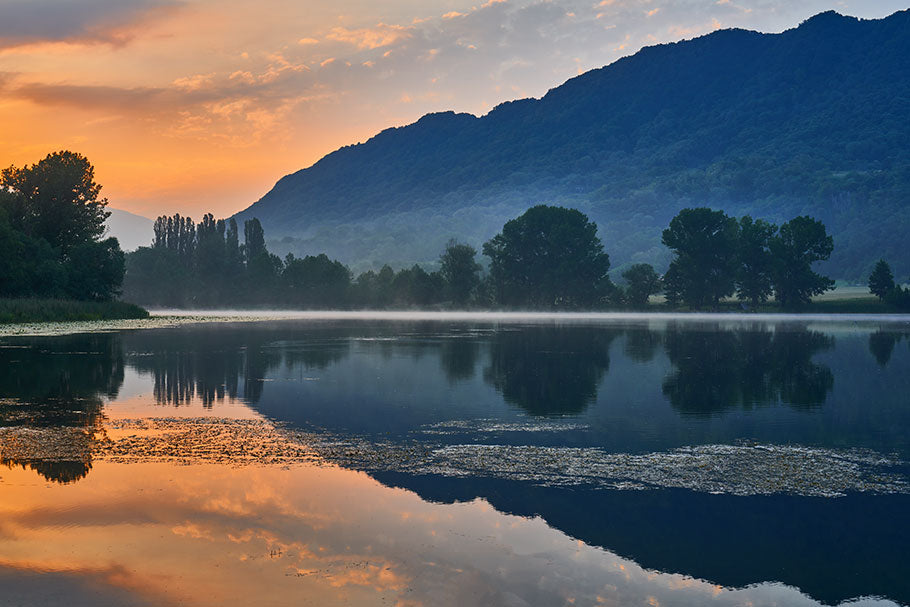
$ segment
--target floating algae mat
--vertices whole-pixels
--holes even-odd
[[[910,482],[900,469],[906,464],[898,459],[864,449],[839,450],[793,446],[753,444],[731,445],[703,445],[645,454],[610,453],[598,448],[584,448],[475,444],[436,445],[425,442],[373,442],[367,439],[294,431],[264,420],[202,417],[122,419],[109,422],[103,431],[93,433],[77,428],[46,428],[14,427],[0,429],[0,458],[21,461],[69,461],[89,458],[123,463],[158,461],[252,465],[334,464],[363,471],[386,471],[452,477],[485,477],[527,482],[546,487],[582,486],[618,490],[640,490],[670,488],[740,496],[782,494],[818,497],[836,497],[855,492],[890,494],[910,492]]]

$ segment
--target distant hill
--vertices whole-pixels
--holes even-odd
[[[281,179],[264,197],[237,216],[260,218],[277,252],[321,252],[361,267],[386,261],[398,266],[435,260],[450,236],[478,245],[501,229],[503,222],[536,203],[547,202],[580,208],[596,221],[614,266],[646,260],[664,269],[669,255],[660,243],[660,232],[680,208],[702,204],[780,222],[807,213],[824,221],[835,238],[835,252],[825,269],[836,278],[863,279],[880,256],[888,259],[900,279],[910,272],[910,10],[879,20],[860,20],[827,11],[779,35],[727,29],[693,40],[645,48],[636,54],[570,80],[538,99],[526,99],[502,104],[483,117],[451,113],[431,114],[408,126],[385,130],[365,143],[341,148],[309,167]]]
[[[131,251],[141,246],[150,246],[153,236],[154,220],[125,211],[108,207],[111,214],[106,222],[107,230],[105,237],[112,236],[118,238],[122,250]]]

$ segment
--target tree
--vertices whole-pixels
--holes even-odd
[[[245,242],[244,247],[245,261],[248,263],[260,255],[267,253],[264,236],[264,231],[259,220],[255,218],[244,221],[244,236]]]
[[[8,222],[4,208],[0,204],[0,297],[57,297],[62,296],[66,278],[58,253],[43,239],[33,238],[14,228]]]
[[[590,307],[598,304],[611,285],[607,273],[611,264],[596,233],[598,228],[581,211],[560,207],[540,205],[531,208],[519,217],[506,223],[501,233],[483,245],[483,253],[491,259],[490,273],[498,302],[505,305],[549,308],[564,307]]]
[[[773,260],[773,273],[775,296],[783,307],[792,308],[807,304],[811,301],[811,297],[822,293],[833,288],[835,282],[828,277],[815,273],[811,268],[813,262],[827,260],[833,250],[833,238],[827,234],[823,223],[811,217],[801,215],[782,225],[777,234],[771,239],[770,248]]]
[[[890,267],[885,261],[880,259],[869,277],[868,285],[871,293],[877,296],[883,301],[895,288],[895,284],[892,272]]]
[[[631,266],[622,273],[622,277],[628,282],[625,292],[626,298],[629,304],[635,307],[644,307],[647,303],[649,296],[660,292],[662,288],[660,278],[653,268],[650,264],[641,263]]]
[[[447,295],[455,305],[464,306],[470,301],[480,283],[480,275],[481,266],[475,261],[476,251],[472,246],[465,244],[460,244],[453,239],[449,241],[444,252],[440,258],[440,273],[445,282]]]
[[[125,261],[123,253],[116,238],[109,238],[103,241],[82,243],[72,248],[65,265],[67,274],[66,294],[70,297],[80,300],[91,300],[104,301],[113,299],[119,295],[125,272]]]
[[[662,242],[676,254],[669,267],[665,282],[668,301],[685,303],[692,308],[699,308],[709,304],[716,305],[720,299],[733,294],[737,267],[737,251],[739,227],[738,222],[721,211],[715,211],[708,208],[687,208],[678,213],[663,232]]]
[[[105,208],[107,200],[99,197],[101,186],[94,181],[94,168],[85,157],[75,152],[61,151],[49,155],[34,165],[21,168],[10,167],[0,172],[0,185],[13,195],[8,206],[9,220],[13,227],[32,237],[45,239],[52,247],[60,249],[65,256],[76,245],[95,241],[103,235],[105,228],[104,222],[110,214]]]
[[[760,219],[754,220],[749,216],[743,216],[739,223],[738,268],[736,278],[737,293],[742,300],[749,300],[754,307],[765,302],[773,292],[773,260],[770,249],[771,239],[777,230],[775,225]]]
[[[281,277],[292,304],[312,308],[338,308],[346,305],[351,281],[351,271],[340,262],[330,259],[324,254],[298,259],[289,254],[284,265]]]

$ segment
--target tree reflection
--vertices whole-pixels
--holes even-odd
[[[252,403],[258,402],[268,375],[283,366],[288,370],[324,368],[347,356],[349,348],[346,340],[342,343],[332,341],[327,343],[315,335],[302,336],[299,340],[287,341],[277,329],[230,329],[219,327],[208,331],[148,332],[131,336],[129,341],[130,363],[138,370],[153,374],[154,396],[158,404],[178,406],[199,402],[206,408],[211,408],[214,403],[237,399]]]
[[[588,327],[528,327],[518,330],[498,331],[492,341],[490,366],[484,371],[484,379],[500,392],[505,400],[536,416],[560,416],[581,414],[596,398],[598,387],[610,365],[608,348],[619,332]]]
[[[480,344],[472,338],[454,337],[442,341],[440,347],[440,364],[447,379],[450,383],[469,380],[475,376],[477,361],[480,351]]]
[[[627,357],[636,362],[643,363],[647,363],[652,361],[662,341],[660,332],[651,330],[645,327],[635,327],[627,330],[624,351]]]
[[[833,348],[834,338],[800,327],[779,327],[771,331],[762,324],[738,329],[724,329],[716,326],[694,330],[672,326],[667,329],[664,341],[665,351],[676,370],[663,382],[663,392],[669,399],[673,407],[686,414],[709,415],[733,408],[780,402],[799,409],[807,409],[822,406],[833,386],[833,374],[827,366],[814,363],[811,359],[816,353]]]
[[[91,468],[91,442],[101,425],[102,409],[105,399],[115,399],[124,379],[124,359],[119,337],[112,334],[81,334],[61,337],[43,338],[0,348],[0,463],[9,467],[18,466],[32,469],[47,480],[63,483],[73,482],[86,476]],[[35,428],[39,434],[30,433],[25,428]]]
[[[884,368],[890,361],[892,354],[897,343],[905,337],[905,334],[897,332],[879,330],[869,336],[869,350],[879,365]]]

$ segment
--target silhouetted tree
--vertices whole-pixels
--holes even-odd
[[[683,302],[693,308],[700,308],[706,305],[716,305],[720,299],[733,294],[737,268],[738,222],[721,211],[716,211],[706,208],[686,208],[675,216],[662,236],[663,243],[677,255],[672,261],[665,277],[665,289],[669,302]]]
[[[33,237],[45,239],[53,248],[60,248],[65,256],[73,246],[96,241],[105,232],[104,222],[110,213],[105,208],[107,200],[99,197],[101,186],[94,181],[94,168],[84,156],[70,151],[63,151],[50,154],[36,164],[22,168],[10,167],[0,172],[0,186],[12,194],[8,210],[10,223],[16,228]]]
[[[94,182],[93,168],[86,158],[73,152],[64,151],[52,154],[34,165],[21,168],[11,167],[0,172],[0,295],[11,296],[70,297],[80,299],[107,300],[117,294],[123,281],[124,271],[123,254],[116,239],[97,241],[105,230],[104,222],[109,214],[105,209],[107,201],[98,197],[102,186]]]
[[[297,259],[292,254],[287,257],[281,276],[284,287],[288,294],[289,302],[297,306],[313,308],[319,307],[324,308],[340,307],[346,305],[351,281],[351,274],[349,268],[337,261],[331,260],[324,254]]]
[[[571,308],[596,306],[612,287],[607,273],[610,266],[609,258],[596,234],[598,228],[581,211],[560,207],[540,205],[531,208],[519,217],[506,223],[501,233],[483,245],[483,253],[491,259],[490,273],[498,302],[510,306],[526,306],[548,308]]]
[[[125,258],[116,238],[109,238],[100,242],[84,242],[72,248],[65,263],[67,277],[66,294],[73,299],[103,301],[112,299],[119,295],[125,272]]]
[[[661,292],[662,287],[660,278],[651,265],[643,263],[631,266],[622,273],[622,277],[626,280],[627,284],[625,291],[625,296],[628,303],[635,307],[644,307],[647,303],[650,296]]]
[[[760,219],[754,220],[749,216],[744,216],[739,220],[738,268],[736,276],[736,288],[740,299],[749,301],[754,306],[764,303],[769,298],[773,291],[773,260],[770,249],[771,240],[777,230],[776,226]]]
[[[263,229],[257,217],[244,221],[244,256],[247,263],[259,255],[266,253],[266,248]]]
[[[880,259],[869,277],[868,283],[870,292],[878,297],[883,301],[895,288],[895,284],[892,272],[890,267],[885,261]]]
[[[62,297],[66,283],[66,275],[58,254],[44,239],[33,238],[12,227],[7,220],[5,209],[0,204],[0,297]]]
[[[799,216],[780,226],[778,234],[771,239],[770,248],[773,259],[773,270],[775,297],[783,307],[795,307],[807,304],[811,301],[811,297],[822,293],[833,288],[834,281],[813,271],[811,263],[828,259],[833,249],[833,238],[827,235],[824,224],[813,218],[806,216]]]
[[[480,282],[480,275],[481,266],[475,261],[476,251],[471,245],[461,244],[454,240],[450,240],[440,258],[440,273],[446,284],[446,291],[448,296],[455,305],[464,306],[471,300]]]

